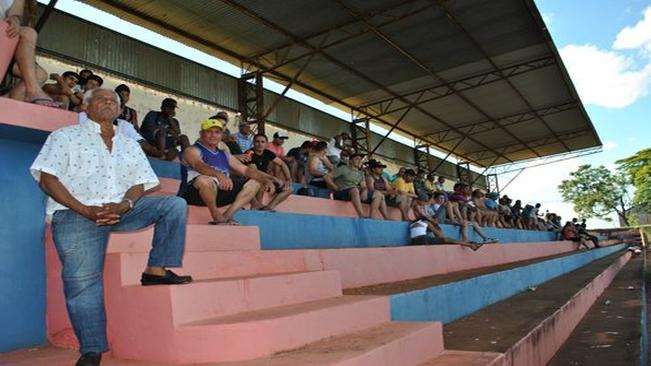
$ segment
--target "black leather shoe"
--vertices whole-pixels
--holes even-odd
[[[101,362],[102,357],[102,353],[94,353],[90,352],[88,353],[84,353],[78,360],[75,366],[99,366]]]
[[[193,280],[191,276],[180,276],[176,274],[170,270],[166,270],[166,274],[164,276],[154,275],[143,273],[141,279],[141,283],[143,286],[158,285],[172,285],[185,284],[189,283]]]

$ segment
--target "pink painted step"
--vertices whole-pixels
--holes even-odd
[[[122,295],[142,299],[143,304],[149,303],[150,297],[159,298],[169,298],[171,305],[171,314],[160,314],[166,317],[170,317],[174,324],[180,324],[207,318],[230,315],[286,305],[288,305],[340,296],[342,292],[339,274],[335,271],[305,272],[212,280],[200,280],[187,285],[179,286],[159,286],[143,287],[139,285],[127,286],[123,288]]]
[[[46,107],[7,98],[0,97],[0,123],[5,124],[47,131],[52,131],[56,129],[77,123],[77,113],[69,112],[56,108]]]
[[[374,327],[389,321],[389,301],[387,297],[342,296],[335,298],[236,315],[231,317],[217,318],[184,325],[177,328],[175,340],[168,354],[161,359],[184,363],[221,362],[242,361],[272,355],[278,352],[290,350],[327,338]],[[153,354],[152,357],[161,357]]]
[[[5,21],[0,21],[0,80],[4,79],[4,77],[8,69],[8,67],[13,57],[18,41],[18,37],[11,39],[6,35],[6,30],[8,27],[8,23]]]
[[[246,250],[255,250],[260,249],[260,240],[258,227],[254,226],[216,226],[205,224],[187,225],[186,232],[186,252],[203,251]],[[112,233],[107,251],[107,253],[148,253],[151,248],[154,230],[151,226],[150,228],[136,232],[120,233]]]
[[[317,365],[326,366],[416,366],[427,360],[439,355],[443,350],[442,327],[440,322],[424,322],[404,323],[392,322],[358,332],[332,338],[308,345],[300,349],[250,361],[222,364],[224,366],[313,366]]]
[[[294,251],[286,250],[269,251],[265,250],[240,250],[236,251],[189,251],[184,254],[183,267],[178,272],[190,274],[196,279],[208,279],[271,274],[294,272],[317,271],[323,269],[317,250],[298,250]],[[123,284],[133,284],[138,283],[142,269],[148,258],[148,253],[122,253],[113,255],[119,255],[122,262],[121,273]]]

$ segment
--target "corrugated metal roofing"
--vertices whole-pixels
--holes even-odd
[[[421,139],[430,144],[480,166],[488,166],[601,146],[601,142],[570,80],[554,45],[532,0],[437,0],[328,1],[322,0],[224,0],[218,1],[196,0],[81,0],[92,5],[236,63],[245,62],[258,69],[273,68],[269,76],[290,80],[306,61],[310,53],[317,53],[293,87],[326,102],[374,119],[386,125],[394,124],[407,112],[398,129]]]

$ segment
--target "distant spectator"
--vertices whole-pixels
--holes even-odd
[[[438,223],[443,224],[449,223],[448,217],[454,217],[451,202],[447,201],[443,192],[433,192],[432,199],[429,205],[430,214],[435,217]]]
[[[386,200],[396,200],[397,192],[390,184],[384,174],[383,170],[387,166],[374,159],[372,159],[367,162],[368,171],[366,177],[366,184],[369,190],[373,190],[384,195],[385,198],[380,207],[380,211],[384,217],[388,217]]]
[[[36,31],[30,27],[21,25],[29,14],[25,14],[25,0],[0,0],[0,21],[4,21],[7,23],[6,36],[12,39],[18,37],[18,42],[14,54],[15,63],[12,74],[21,79],[12,87],[8,95],[10,98],[50,107],[61,108],[62,104],[55,101],[43,91],[41,87],[48,77],[48,74],[36,63],[35,58],[36,41],[38,36]]]
[[[66,71],[61,75],[54,73],[49,75],[51,80],[55,81],[55,83],[47,84],[43,85],[43,90],[55,101],[61,104],[61,108],[68,110],[70,106],[78,106],[82,101],[74,94],[73,90],[79,78],[77,73],[70,71]]]
[[[244,152],[250,150],[253,146],[253,139],[254,135],[252,132],[251,124],[246,121],[241,121],[238,127],[239,129],[237,133],[232,134],[236,142],[240,148],[240,150]]]
[[[84,69],[80,71],[79,72],[79,79],[76,86],[73,89],[74,94],[79,93],[83,93],[84,91],[84,86],[86,85],[87,79],[89,76],[93,74],[92,70]]]
[[[587,244],[586,239],[583,235],[579,235],[576,228],[572,222],[568,221],[564,226],[561,231],[561,235],[564,240],[572,241],[578,243],[577,250],[581,250],[582,248],[589,249]]]
[[[436,183],[435,182],[435,187],[436,191],[441,192],[445,192],[445,189],[444,184],[446,180],[445,177],[441,176],[439,176]]]
[[[283,131],[279,131],[273,134],[273,138],[271,142],[267,144],[267,149],[273,152],[277,157],[281,158],[285,156],[285,153],[283,145],[284,143],[289,137],[287,133]]]
[[[528,224],[529,229],[534,230],[539,230],[538,225],[538,215],[541,205],[542,204],[538,203],[536,205],[531,207],[529,211],[528,220]]]
[[[384,195],[367,187],[364,174],[361,169],[362,165],[363,154],[355,153],[350,156],[349,164],[338,166],[333,173],[326,176],[325,178],[329,188],[333,190],[333,198],[336,200],[347,201],[351,201],[357,213],[360,218],[388,218],[386,211],[380,213],[380,208],[383,207]],[[370,210],[369,214],[365,214],[362,206],[362,202],[370,204]]]
[[[578,231],[577,229],[578,234],[583,236],[588,240],[592,241],[593,244],[595,248],[599,248],[600,247],[599,242],[599,238],[596,236],[592,235],[587,232],[587,226],[585,220],[583,220],[583,221],[578,227]]]
[[[301,146],[290,149],[286,156],[286,161],[289,167],[293,177],[293,181],[302,184],[306,184],[306,178],[307,164],[309,156],[313,149],[313,145],[312,141],[304,141]]]
[[[318,141],[314,146],[308,158],[306,170],[306,180],[307,184],[320,188],[327,189],[328,187],[325,181],[325,176],[334,171],[335,168],[326,156],[327,150],[327,144],[322,141]]]
[[[426,190],[431,194],[437,191],[435,186],[436,182],[434,174],[428,173],[426,179],[424,182]]]
[[[426,180],[427,172],[423,170],[419,170],[415,178],[413,183],[416,195],[419,196],[426,196],[430,193],[427,188],[425,182]]]
[[[509,228],[514,228],[514,219],[512,214],[512,210],[510,204],[511,200],[505,195],[499,199],[498,204],[498,209],[499,219],[502,224],[502,227]]]
[[[397,178],[393,183],[393,186],[397,192],[396,200],[391,200],[387,203],[390,205],[399,207],[403,221],[409,221],[409,215],[408,210],[411,205],[413,200],[417,197],[413,183],[416,177],[416,173],[411,169],[406,169],[402,177]]]
[[[327,146],[327,151],[326,156],[335,167],[340,163],[342,151],[346,150],[350,150],[350,147],[346,146],[346,141],[350,141],[350,135],[344,132],[333,137],[328,141]]]
[[[134,109],[126,105],[130,99],[130,88],[124,84],[119,84],[115,89],[116,93],[119,95],[121,103],[121,108],[122,112],[119,118],[123,120],[127,121],[132,124],[138,132],[139,128],[137,113]]]
[[[155,157],[170,161],[175,159],[178,153],[177,146],[181,146],[181,151],[190,146],[189,141],[187,136],[181,133],[179,121],[175,118],[177,105],[176,99],[166,98],[162,102],[161,107],[161,111],[149,111],[143,120],[141,128],[141,134],[152,146],[156,147],[161,154]]]
[[[407,168],[403,167],[401,167],[397,173],[389,178],[388,177],[389,182],[393,184],[397,179],[403,177],[404,174]]]
[[[489,192],[484,199],[484,206],[486,207],[488,216],[486,220],[487,220],[487,226],[494,227],[498,227],[499,221],[498,204],[497,200],[499,196],[496,192]]]
[[[259,171],[270,174],[274,167],[278,167],[283,173],[284,179],[282,180],[272,175],[275,189],[271,194],[273,198],[268,204],[264,205],[262,203],[264,191],[260,190],[256,198],[257,202],[252,209],[258,209],[264,211],[273,211],[276,206],[287,199],[292,193],[292,180],[290,170],[284,162],[271,151],[267,149],[268,142],[265,134],[259,134],[254,137],[254,148],[246,153],[251,157],[251,165],[255,166]]]
[[[275,190],[272,177],[254,168],[246,166],[227,152],[218,148],[221,142],[224,127],[222,121],[209,119],[201,122],[200,138],[194,145],[184,150],[182,161],[188,171],[187,186],[182,195],[190,205],[207,206],[213,220],[208,224],[217,225],[240,225],[233,218],[236,212],[253,200],[263,184],[268,191]],[[231,206],[222,214],[217,207]],[[231,170],[241,175],[231,175]]]

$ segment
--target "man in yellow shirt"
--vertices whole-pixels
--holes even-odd
[[[399,207],[403,221],[409,221],[409,213],[408,211],[413,199],[417,197],[413,183],[416,176],[414,169],[406,169],[403,176],[397,179],[392,183],[397,192],[397,197],[393,200],[387,202],[387,204],[395,207]]]

